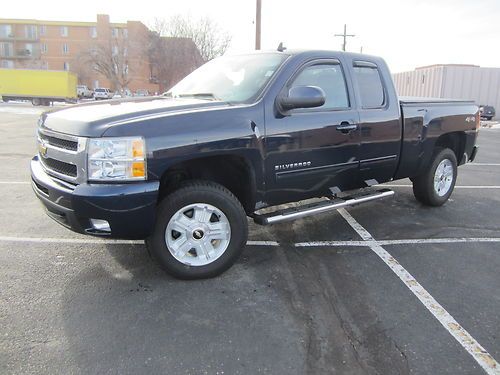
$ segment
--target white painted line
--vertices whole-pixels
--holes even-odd
[[[368,243],[365,241],[312,241],[314,242],[309,242],[295,243],[294,246],[297,247],[339,247],[346,246],[344,247],[355,246],[368,246]]]
[[[467,185],[457,186],[456,184],[455,189],[500,189],[500,186],[484,185]],[[375,186],[386,187],[412,187],[412,185],[410,184],[381,184]]]
[[[280,246],[278,242],[274,241],[254,241],[248,240],[250,241],[247,241],[246,245],[251,246],[274,246],[272,247]]]
[[[464,243],[481,243],[479,242],[495,243],[500,242],[500,237],[496,238],[483,238],[475,237],[467,238],[461,237],[463,238],[438,238],[416,239],[385,240],[380,240],[376,242],[381,245],[395,245],[418,244],[431,244]],[[294,247],[341,247],[343,246],[350,247],[371,246],[370,241],[313,241],[311,242],[295,243]]]
[[[500,242],[500,238],[496,238],[445,238],[413,239],[391,240],[380,240],[376,242],[380,245],[394,245],[417,244],[436,244],[459,243],[477,243],[484,242],[491,243]]]
[[[52,238],[30,237],[0,236],[0,242],[17,242],[40,243],[54,243],[77,244],[144,244],[144,241],[140,240],[122,240],[104,239],[100,239],[89,237],[88,239],[66,238]],[[247,241],[247,246],[279,246],[279,243],[275,241]]]
[[[0,181],[0,184],[31,184],[31,182],[27,181]]]
[[[66,238],[58,238],[24,237],[0,236],[0,241],[9,242],[20,242],[43,243],[55,243],[78,244],[144,244],[144,241],[136,240],[122,240],[104,239],[100,239],[89,237],[88,239]]]
[[[500,375],[500,365],[460,324],[435,300],[411,274],[372,237],[370,233],[359,224],[344,208],[338,210],[341,215],[361,237],[370,244],[370,247],[403,282],[410,290],[442,325],[462,346],[476,361],[485,371],[489,375]]]
[[[461,166],[500,166],[500,163],[479,163],[474,162],[470,163],[464,164]]]

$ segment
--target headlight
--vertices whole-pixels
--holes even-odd
[[[90,139],[88,147],[88,163],[87,168],[89,181],[103,181],[118,180],[122,181],[133,180],[145,180],[147,176],[145,150],[145,143],[143,138],[136,137],[132,138],[106,138]]]

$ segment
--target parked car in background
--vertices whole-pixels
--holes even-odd
[[[496,114],[495,108],[493,106],[485,105],[481,105],[480,108],[480,114],[481,118],[483,118],[487,120],[490,120],[494,118]]]
[[[149,96],[151,95],[148,90],[144,89],[139,89],[135,92],[135,96]]]
[[[77,94],[78,98],[92,98],[94,94],[94,92],[85,85],[78,85],[77,88]]]
[[[94,99],[97,100],[102,100],[109,99],[113,98],[114,93],[109,90],[111,89],[105,88],[96,88],[94,91]]]

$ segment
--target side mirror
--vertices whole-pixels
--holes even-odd
[[[324,91],[320,88],[316,86],[297,86],[290,88],[288,96],[279,98],[279,104],[282,109],[286,111],[298,108],[311,108],[318,107],[322,106],[325,102],[325,95]]]

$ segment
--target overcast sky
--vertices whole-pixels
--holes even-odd
[[[358,52],[362,46],[364,53],[379,55],[385,58],[393,72],[411,70],[419,66],[442,63],[474,64],[484,66],[500,67],[500,0],[355,0],[345,1],[323,0],[262,0],[262,49],[275,49],[281,40],[289,48],[341,49],[341,39],[333,36],[337,33],[342,33],[344,23],[348,24],[348,33],[357,36],[348,40],[347,50]],[[155,17],[166,18],[175,14],[190,14],[193,18],[206,15],[216,20],[220,26],[232,35],[231,52],[247,51],[254,48],[255,16],[255,0],[165,0],[161,1],[145,0],[22,0],[4,2],[0,16],[7,18],[29,18],[53,20],[95,21],[97,13],[109,14],[112,22],[123,22],[127,20],[139,20],[148,25],[153,24]]]

